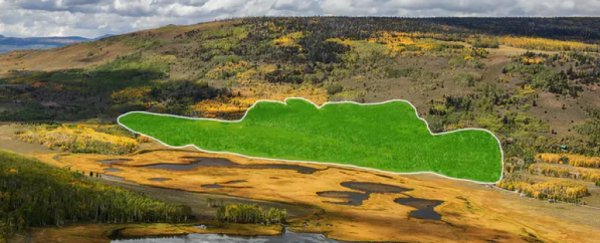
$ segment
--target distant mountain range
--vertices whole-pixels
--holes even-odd
[[[0,34],[0,53],[4,53],[15,50],[43,49],[46,49],[60,47],[71,44],[90,41],[96,40],[110,36],[111,35],[106,35],[93,39],[76,36],[60,37],[27,37],[23,38],[15,37],[7,37]]]

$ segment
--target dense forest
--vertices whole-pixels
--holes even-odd
[[[325,17],[311,18],[299,17],[297,18],[251,18],[246,20],[254,23],[270,21],[286,26],[291,30],[306,30],[312,32],[316,31],[334,37],[359,39],[369,37],[369,35],[378,31],[395,31],[432,33],[443,34],[449,39],[453,38],[458,39],[467,37],[476,34],[486,34],[499,36],[504,35],[538,37],[565,40],[576,40],[595,43],[600,39],[600,30],[594,27],[600,24],[599,18],[461,18],[451,17],[429,18],[368,17]]]
[[[6,236],[35,226],[61,226],[74,223],[123,223],[146,222],[184,222],[190,219],[190,209],[184,206],[172,205],[151,199],[142,195],[130,192],[116,187],[108,186],[93,181],[81,174],[63,169],[52,167],[30,158],[4,151],[0,151],[0,241]]]

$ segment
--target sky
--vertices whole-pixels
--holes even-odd
[[[182,25],[234,17],[257,16],[390,16],[415,17],[448,16],[477,16],[496,17],[519,16],[551,17],[558,16],[600,16],[600,0],[429,0],[179,0],[10,0],[0,0],[0,35],[20,37],[43,36],[72,36],[95,37],[107,34],[120,34],[142,29],[154,28],[170,24]]]

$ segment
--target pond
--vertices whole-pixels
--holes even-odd
[[[400,193],[412,190],[413,189],[398,186],[380,183],[362,182],[349,181],[347,182],[342,182],[341,185],[347,188],[348,188],[365,192],[370,193]]]
[[[340,202],[328,201],[322,201],[327,203],[345,205],[358,206],[362,205],[363,201],[369,198],[369,193],[354,192],[348,191],[320,191],[322,192],[317,192],[317,195],[323,197],[338,199],[342,199],[345,200]]]
[[[141,239],[126,239],[112,240],[111,243],[152,243],[156,242],[165,243],[177,243],[200,242],[207,242],[240,243],[244,242],[267,243],[300,242],[312,243],[323,242],[328,242],[332,243],[337,242],[341,242],[335,240],[326,238],[324,235],[311,233],[297,233],[289,231],[286,231],[280,235],[270,236],[256,236],[252,237],[244,236],[237,236],[218,234],[190,234],[178,236],[166,237],[145,238]]]
[[[342,182],[341,185],[347,188],[356,190],[362,192],[348,191],[323,191],[317,192],[317,195],[322,197],[340,199],[345,200],[340,202],[328,201],[323,202],[343,205],[358,206],[362,205],[363,201],[368,199],[371,193],[402,193],[413,189],[392,185],[379,183],[363,182],[348,181],[346,182]]]
[[[436,220],[441,220],[441,215],[434,210],[435,207],[443,203],[445,201],[435,200],[424,199],[420,198],[409,197],[405,198],[398,198],[394,200],[394,202],[417,209],[409,213],[409,216],[414,218]]]
[[[247,182],[246,180],[231,180],[233,181],[222,182],[224,183],[220,183],[204,184],[200,187],[212,189],[227,188],[239,188],[237,189],[244,188],[251,188],[253,187],[245,186],[236,186],[231,184],[235,184]]]
[[[174,171],[183,171],[192,170],[198,167],[224,167],[229,168],[252,169],[269,169],[292,170],[302,174],[312,174],[322,169],[313,168],[313,167],[291,164],[251,164],[247,165],[236,163],[230,160],[222,158],[194,157],[195,156],[183,156],[182,159],[189,161],[189,163],[181,164],[165,162],[162,162],[141,166],[145,168],[160,169]]]
[[[411,207],[416,209],[409,213],[410,217],[414,218],[432,220],[441,220],[441,215],[434,210],[437,206],[441,205],[445,201],[437,200],[433,200],[421,198],[416,198],[403,193],[413,189],[399,186],[379,183],[348,181],[346,182],[342,182],[341,185],[347,188],[362,192],[348,191],[323,191],[317,192],[317,195],[321,197],[337,199],[343,201],[322,201],[327,203],[343,205],[356,206],[362,205],[363,201],[367,200],[372,193],[390,193],[403,194],[407,197],[397,198],[393,202],[403,205]]]
[[[131,159],[125,158],[116,158],[112,159],[108,159],[98,160],[100,163],[108,165],[118,163],[124,162],[131,161]]]
[[[122,170],[117,168],[111,167],[107,168],[102,169],[106,172],[121,172]]]

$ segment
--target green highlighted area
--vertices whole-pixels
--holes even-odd
[[[135,132],[152,137],[170,146],[194,145],[200,149],[212,152],[229,152],[253,157],[333,163],[358,166],[394,172],[433,172],[450,177],[485,182],[497,182],[502,176],[502,151],[498,140],[490,131],[479,129],[468,129],[434,135],[429,130],[425,121],[418,117],[414,108],[409,102],[397,100],[373,104],[361,104],[346,102],[328,103],[319,108],[309,101],[298,98],[291,98],[284,103],[273,101],[260,101],[247,111],[245,117],[238,121],[231,121],[196,118],[188,118],[142,112],[130,112],[119,117],[118,122],[123,126]]]

